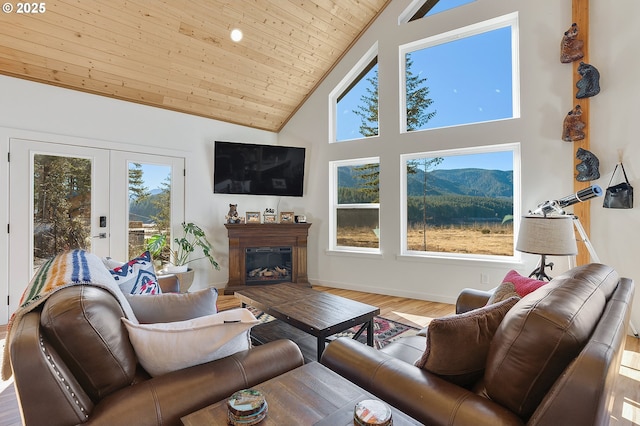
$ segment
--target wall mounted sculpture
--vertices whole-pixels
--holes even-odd
[[[574,109],[568,112],[564,120],[563,125],[562,140],[569,142],[577,141],[581,140],[585,138],[585,133],[583,130],[586,126],[581,117],[582,115],[582,110],[580,105],[576,105]]]
[[[599,83],[600,75],[599,71],[592,65],[581,62],[577,70],[581,77],[581,78],[576,84],[578,91],[576,95],[576,99],[581,99],[596,96],[600,91],[600,87]]]
[[[599,159],[591,152],[582,148],[578,148],[576,155],[577,160],[578,159],[582,161],[576,165],[576,169],[578,173],[576,180],[582,182],[596,180],[600,178],[599,165]]]
[[[584,44],[583,40],[577,39],[579,31],[577,24],[573,23],[569,29],[564,34],[561,44],[561,48],[560,59],[562,63],[570,63],[583,58],[584,54],[583,50]]]

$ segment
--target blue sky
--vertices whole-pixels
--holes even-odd
[[[439,0],[436,5],[432,7],[428,14],[425,16],[430,16],[440,12],[460,6],[466,4],[471,3],[476,0]]]
[[[511,117],[513,103],[511,65],[511,27],[507,27],[412,52],[410,56],[413,61],[412,72],[422,78],[427,78],[426,85],[429,89],[429,97],[434,101],[427,111],[436,111],[436,115],[422,128],[433,128],[493,120]]]
[[[143,177],[145,182],[145,186],[151,191],[157,189],[161,189],[161,184],[169,175],[170,177],[171,167],[167,165],[163,165],[149,164],[141,163],[143,172]],[[133,166],[133,162],[128,165],[132,168]]]
[[[421,129],[451,126],[466,123],[482,122],[511,117],[513,113],[512,70],[511,57],[511,27],[499,29],[441,44],[409,53],[413,63],[411,73],[427,79],[425,84],[429,89],[429,97],[434,101],[427,111],[436,111],[436,115]],[[353,113],[370,84],[365,76],[340,102],[337,111],[338,118],[337,135],[339,141],[362,137],[359,132],[360,118]],[[441,0],[428,15],[472,1],[474,0]],[[377,65],[369,74],[377,72]]]
[[[456,155],[444,157],[444,161],[435,168],[439,170],[446,169],[480,168],[488,170],[494,170],[513,171],[513,153],[510,151],[503,151],[501,152],[495,152],[467,155]]]

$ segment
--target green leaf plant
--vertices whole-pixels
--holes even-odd
[[[154,235],[147,240],[147,248],[150,252],[153,258],[161,258],[163,252],[168,248],[172,264],[176,266],[182,266],[194,261],[205,258],[209,261],[214,268],[218,270],[220,269],[219,265],[213,255],[213,246],[208,240],[205,233],[197,224],[191,223],[182,223],[183,235],[179,238],[174,238],[175,249],[171,249],[168,243],[168,235],[163,233]],[[199,247],[202,253],[200,257],[191,258]]]

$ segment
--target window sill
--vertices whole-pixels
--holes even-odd
[[[500,258],[488,256],[457,256],[454,254],[439,255],[425,254],[401,254],[396,256],[397,261],[418,262],[438,263],[447,264],[465,262],[479,262],[499,267],[511,267],[524,265],[524,262],[520,259],[515,257],[511,258]]]
[[[369,259],[373,258],[380,259],[383,257],[382,252],[378,251],[369,251],[347,250],[331,249],[327,249],[324,253],[330,256],[355,257],[360,258],[369,258]]]

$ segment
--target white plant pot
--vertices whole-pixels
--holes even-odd
[[[174,273],[172,274],[179,273],[183,273],[187,271],[188,269],[188,264],[186,265],[182,265],[178,266],[170,264],[167,264],[163,270],[167,273]]]
[[[179,283],[179,289],[180,293],[187,293],[191,286],[194,280],[194,270],[189,268],[186,272],[182,273],[177,273],[175,274],[178,279]]]

